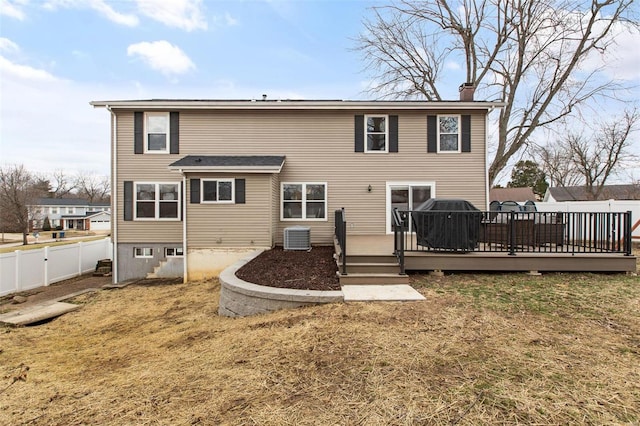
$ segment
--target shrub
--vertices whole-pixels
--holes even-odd
[[[46,216],[43,222],[42,229],[44,231],[51,231],[51,225],[48,216]]]

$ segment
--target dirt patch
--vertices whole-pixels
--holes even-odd
[[[83,275],[75,278],[62,281],[46,286],[39,287],[31,290],[11,294],[0,298],[0,312],[6,312],[32,305],[46,301],[55,299],[90,288],[101,288],[102,286],[112,282],[112,277],[94,277],[90,275]],[[13,302],[14,296],[22,296],[27,298],[26,302],[17,304]]]
[[[312,290],[339,290],[340,287],[336,263],[333,257],[334,251],[333,247],[325,246],[315,246],[309,251],[285,251],[281,246],[264,252],[248,263],[236,272],[237,277],[246,281],[257,284],[273,287]]]

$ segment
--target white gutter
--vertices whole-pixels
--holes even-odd
[[[111,137],[112,141],[112,147],[111,151],[112,159],[112,168],[111,187],[112,191],[111,202],[111,211],[115,213],[111,215],[111,222],[113,225],[112,241],[113,239],[113,251],[112,255],[113,259],[112,266],[112,283],[115,284],[118,282],[118,224],[118,216],[116,208],[117,204],[117,121],[117,117],[109,105],[105,105],[106,109],[111,113],[112,121]]]
[[[297,101],[293,100],[275,101],[233,100],[181,100],[177,99],[157,100],[131,100],[97,101],[90,102],[95,107],[104,107],[108,105],[112,108],[123,109],[143,109],[148,110],[174,108],[183,110],[187,109],[254,110],[363,110],[373,111],[380,110],[427,110],[431,111],[446,110],[486,110],[492,108],[505,106],[504,102],[480,101],[467,102],[463,101],[363,101],[341,100],[323,100]]]
[[[187,187],[187,181],[185,173],[181,170],[179,171],[182,173],[183,179],[182,209],[183,229],[183,283],[187,284],[188,278],[188,266],[187,258],[188,254],[187,245],[187,205],[186,201]]]

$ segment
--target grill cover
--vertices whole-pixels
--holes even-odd
[[[416,232],[417,241],[419,245],[433,249],[464,252],[475,249],[477,245],[482,217],[482,212],[469,202],[461,199],[429,199],[416,208],[412,213],[413,224]]]

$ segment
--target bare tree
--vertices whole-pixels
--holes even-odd
[[[638,22],[633,20],[633,0],[465,0],[458,1],[444,0],[430,1],[400,0],[390,6],[376,8],[374,17],[364,22],[364,30],[357,40],[357,49],[362,52],[366,67],[376,79],[370,91],[383,98],[397,98],[441,100],[441,85],[452,83],[445,73],[445,64],[451,61],[464,61],[466,80],[488,99],[498,99],[506,104],[499,115],[497,144],[493,150],[493,158],[489,168],[490,184],[514,155],[526,145],[537,127],[549,125],[571,114],[575,109],[600,95],[613,96],[620,87],[616,81],[602,78],[601,70],[586,72],[582,66],[587,58],[607,53],[621,27],[638,29]]]
[[[626,110],[622,117],[609,121],[597,123],[590,127],[587,123],[583,123],[583,131],[579,133],[567,133],[560,141],[545,147],[539,147],[534,151],[547,174],[552,175],[555,186],[573,186],[579,184],[584,185],[587,193],[591,199],[596,200],[602,195],[604,187],[608,180],[629,163],[637,160],[637,156],[630,151],[633,140],[630,136],[637,131],[640,123],[640,113],[638,109]]]
[[[58,169],[51,173],[51,179],[48,181],[51,182],[51,186],[50,195],[54,198],[63,198],[70,194],[75,190],[76,190],[76,186],[74,182],[76,179],[69,175],[65,173],[64,169]]]
[[[540,166],[548,178],[550,187],[565,187],[582,185],[584,181],[581,175],[575,167],[572,161],[571,151],[566,148],[561,139],[558,139],[545,145],[532,147],[532,155],[535,160]]]
[[[23,235],[23,244],[27,245],[27,238],[30,223],[36,213],[32,207],[37,204],[37,198],[44,195],[41,190],[35,185],[37,182],[33,175],[29,172],[21,165],[13,165],[15,166],[0,167],[0,205],[2,224],[3,228],[20,230]]]
[[[100,176],[85,172],[80,172],[76,178],[75,185],[79,196],[87,198],[90,203],[110,200],[109,199],[110,195],[110,178],[107,176]]]

